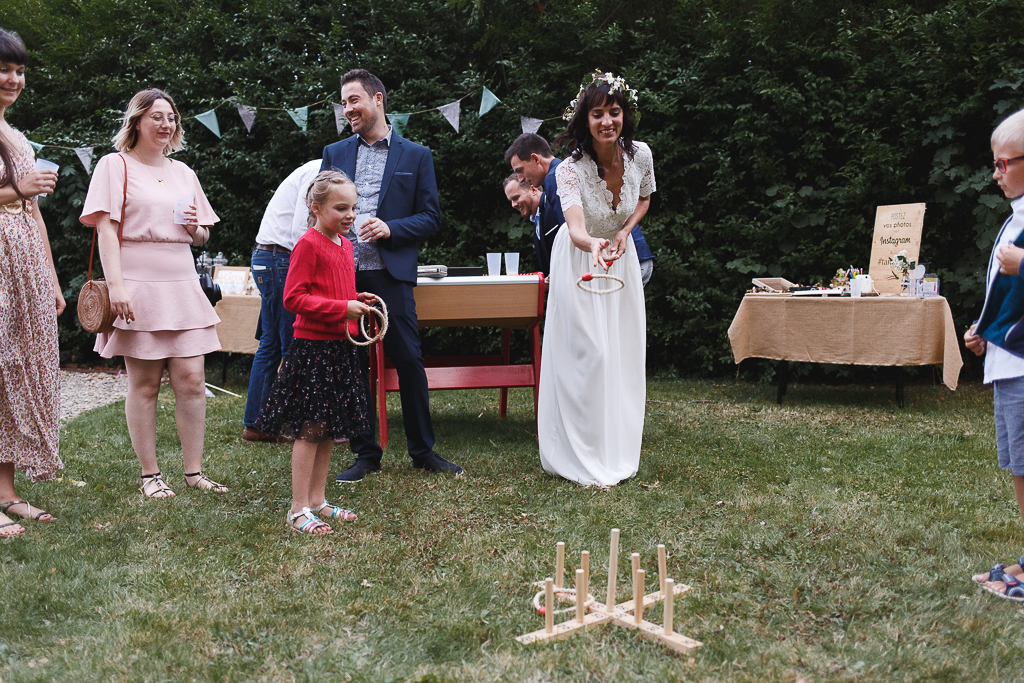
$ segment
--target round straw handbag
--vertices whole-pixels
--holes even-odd
[[[108,287],[104,279],[92,279],[91,274],[95,249],[97,229],[94,225],[87,281],[78,295],[77,312],[82,329],[90,333],[109,333],[113,331],[116,317],[111,309]],[[127,194],[127,167],[123,155],[121,160],[125,165],[124,199],[118,231],[118,240],[120,247],[125,217]]]

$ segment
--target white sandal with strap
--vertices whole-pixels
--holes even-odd
[[[317,535],[324,535],[333,533],[333,529],[327,524],[319,520],[309,507],[303,507],[299,513],[287,513],[287,525],[290,530],[294,532]],[[306,521],[296,527],[293,522],[302,517],[306,517]],[[316,530],[326,526],[326,531],[318,531]]]
[[[330,504],[325,500],[322,504],[312,509],[316,514],[327,519],[339,519],[346,522],[357,520],[357,515],[352,511]],[[329,508],[326,513],[322,512],[325,508]]]
[[[140,492],[145,496],[149,498],[168,498],[176,495],[173,491],[162,479],[161,473],[158,472],[154,474],[141,476],[142,484],[139,488]]]
[[[212,480],[201,471],[184,475],[187,488],[207,490],[216,493],[227,493],[229,488]],[[198,478],[194,484],[188,484],[188,478]]]

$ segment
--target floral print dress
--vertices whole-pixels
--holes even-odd
[[[23,205],[19,202],[0,206],[0,463],[11,463],[33,481],[53,479],[56,471],[63,468],[58,451],[58,436],[60,409],[60,391],[57,322],[53,278],[43,243],[32,214],[35,197]],[[26,138],[18,131],[21,150],[13,154],[14,176],[20,179],[34,168],[34,154]],[[9,172],[0,161],[0,178],[6,178]]]

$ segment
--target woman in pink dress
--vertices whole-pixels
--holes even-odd
[[[210,226],[219,220],[206,198],[195,174],[187,165],[166,156],[185,147],[177,108],[168,94],[156,89],[146,89],[133,96],[113,143],[118,152],[101,158],[93,174],[80,222],[97,228],[99,249],[113,312],[118,316],[111,334],[99,334],[94,349],[104,357],[124,356],[129,385],[125,408],[132,444],[142,468],[140,489],[145,496],[160,498],[176,495],[163,480],[156,459],[156,409],[162,373],[166,367],[175,397],[175,418],[182,447],[185,486],[223,493],[228,489],[212,480],[201,471],[206,413],[204,354],[221,349],[214,325],[220,320],[202,291],[192,259],[190,245],[203,245],[209,240]],[[194,199],[182,225],[174,222],[175,195],[189,195]]]
[[[0,29],[0,537],[23,534],[26,529],[9,517],[15,517],[42,522],[53,521],[53,516],[21,499],[15,489],[15,469],[21,470],[32,481],[51,480],[63,466],[58,453],[60,397],[57,317],[65,306],[53,265],[46,229],[38,207],[36,195],[53,192],[57,177],[54,171],[34,171],[34,154],[25,136],[11,127],[4,118],[6,109],[15,102],[25,84],[26,50],[18,35]]]

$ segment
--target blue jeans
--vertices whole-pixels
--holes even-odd
[[[284,287],[289,265],[290,255],[286,253],[275,253],[254,249],[251,260],[252,274],[261,295],[260,321],[262,332],[252,366],[244,416],[244,427],[253,427],[267,399],[271,385],[276,377],[279,365],[293,338],[293,326],[296,315],[284,309],[283,300]]]

